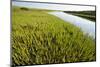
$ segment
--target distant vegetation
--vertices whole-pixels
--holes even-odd
[[[13,6],[12,13],[12,41],[12,65],[19,65],[42,64],[62,63],[77,62],[94,61],[96,60],[95,45],[95,40],[87,35],[84,35],[82,31],[77,27],[56,17],[47,13],[49,11],[44,10],[44,11],[33,9],[29,9],[28,11],[21,9],[18,7],[14,8]]]
[[[29,10],[29,9],[25,7],[22,7],[19,9],[24,10]]]
[[[96,11],[65,11],[63,12],[68,13],[78,16],[88,19],[92,21],[96,21]]]

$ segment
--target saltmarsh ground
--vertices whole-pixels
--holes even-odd
[[[27,10],[21,9],[18,7],[13,7],[12,10],[12,40],[11,38],[12,44],[12,64],[15,65],[22,65],[39,64],[46,64],[57,63],[78,62],[91,61],[95,61],[96,54],[95,53],[95,40],[87,35],[83,35],[83,32],[77,27],[56,17],[52,15],[49,15],[46,10],[28,9]]]

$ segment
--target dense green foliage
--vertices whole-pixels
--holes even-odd
[[[15,65],[22,65],[39,64],[46,64],[57,63],[74,62],[92,61],[95,61],[96,54],[95,53],[95,41],[90,37],[86,35],[83,35],[83,32],[77,27],[56,17],[47,13],[46,11],[34,10],[27,10],[29,11],[18,9],[20,8],[13,8],[12,11],[12,64]]]
[[[96,11],[65,11],[63,12],[68,13],[78,16],[88,19],[92,21],[96,21]]]

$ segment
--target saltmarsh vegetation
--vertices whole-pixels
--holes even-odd
[[[25,10],[21,9],[18,7],[13,7],[12,10],[12,45],[12,64],[15,65],[22,65],[39,64],[50,64],[54,63],[77,62],[91,61],[95,61],[96,54],[95,53],[95,40],[87,35],[84,35],[82,31],[77,27],[56,17],[47,13],[49,11],[43,10],[45,11],[41,10],[33,9],[32,11],[31,9]]]
[[[96,21],[96,11],[64,11],[65,13],[69,13],[83,18],[93,21]]]

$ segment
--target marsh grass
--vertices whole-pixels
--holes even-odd
[[[12,11],[12,65],[19,65],[42,64],[62,63],[77,62],[93,61],[97,60],[94,58],[96,57],[95,50],[95,42],[92,38],[87,35],[84,35],[82,31],[77,27],[58,18],[52,15],[50,15],[46,12],[48,11],[28,10],[29,11],[23,10],[22,10],[19,8],[13,8]]]

